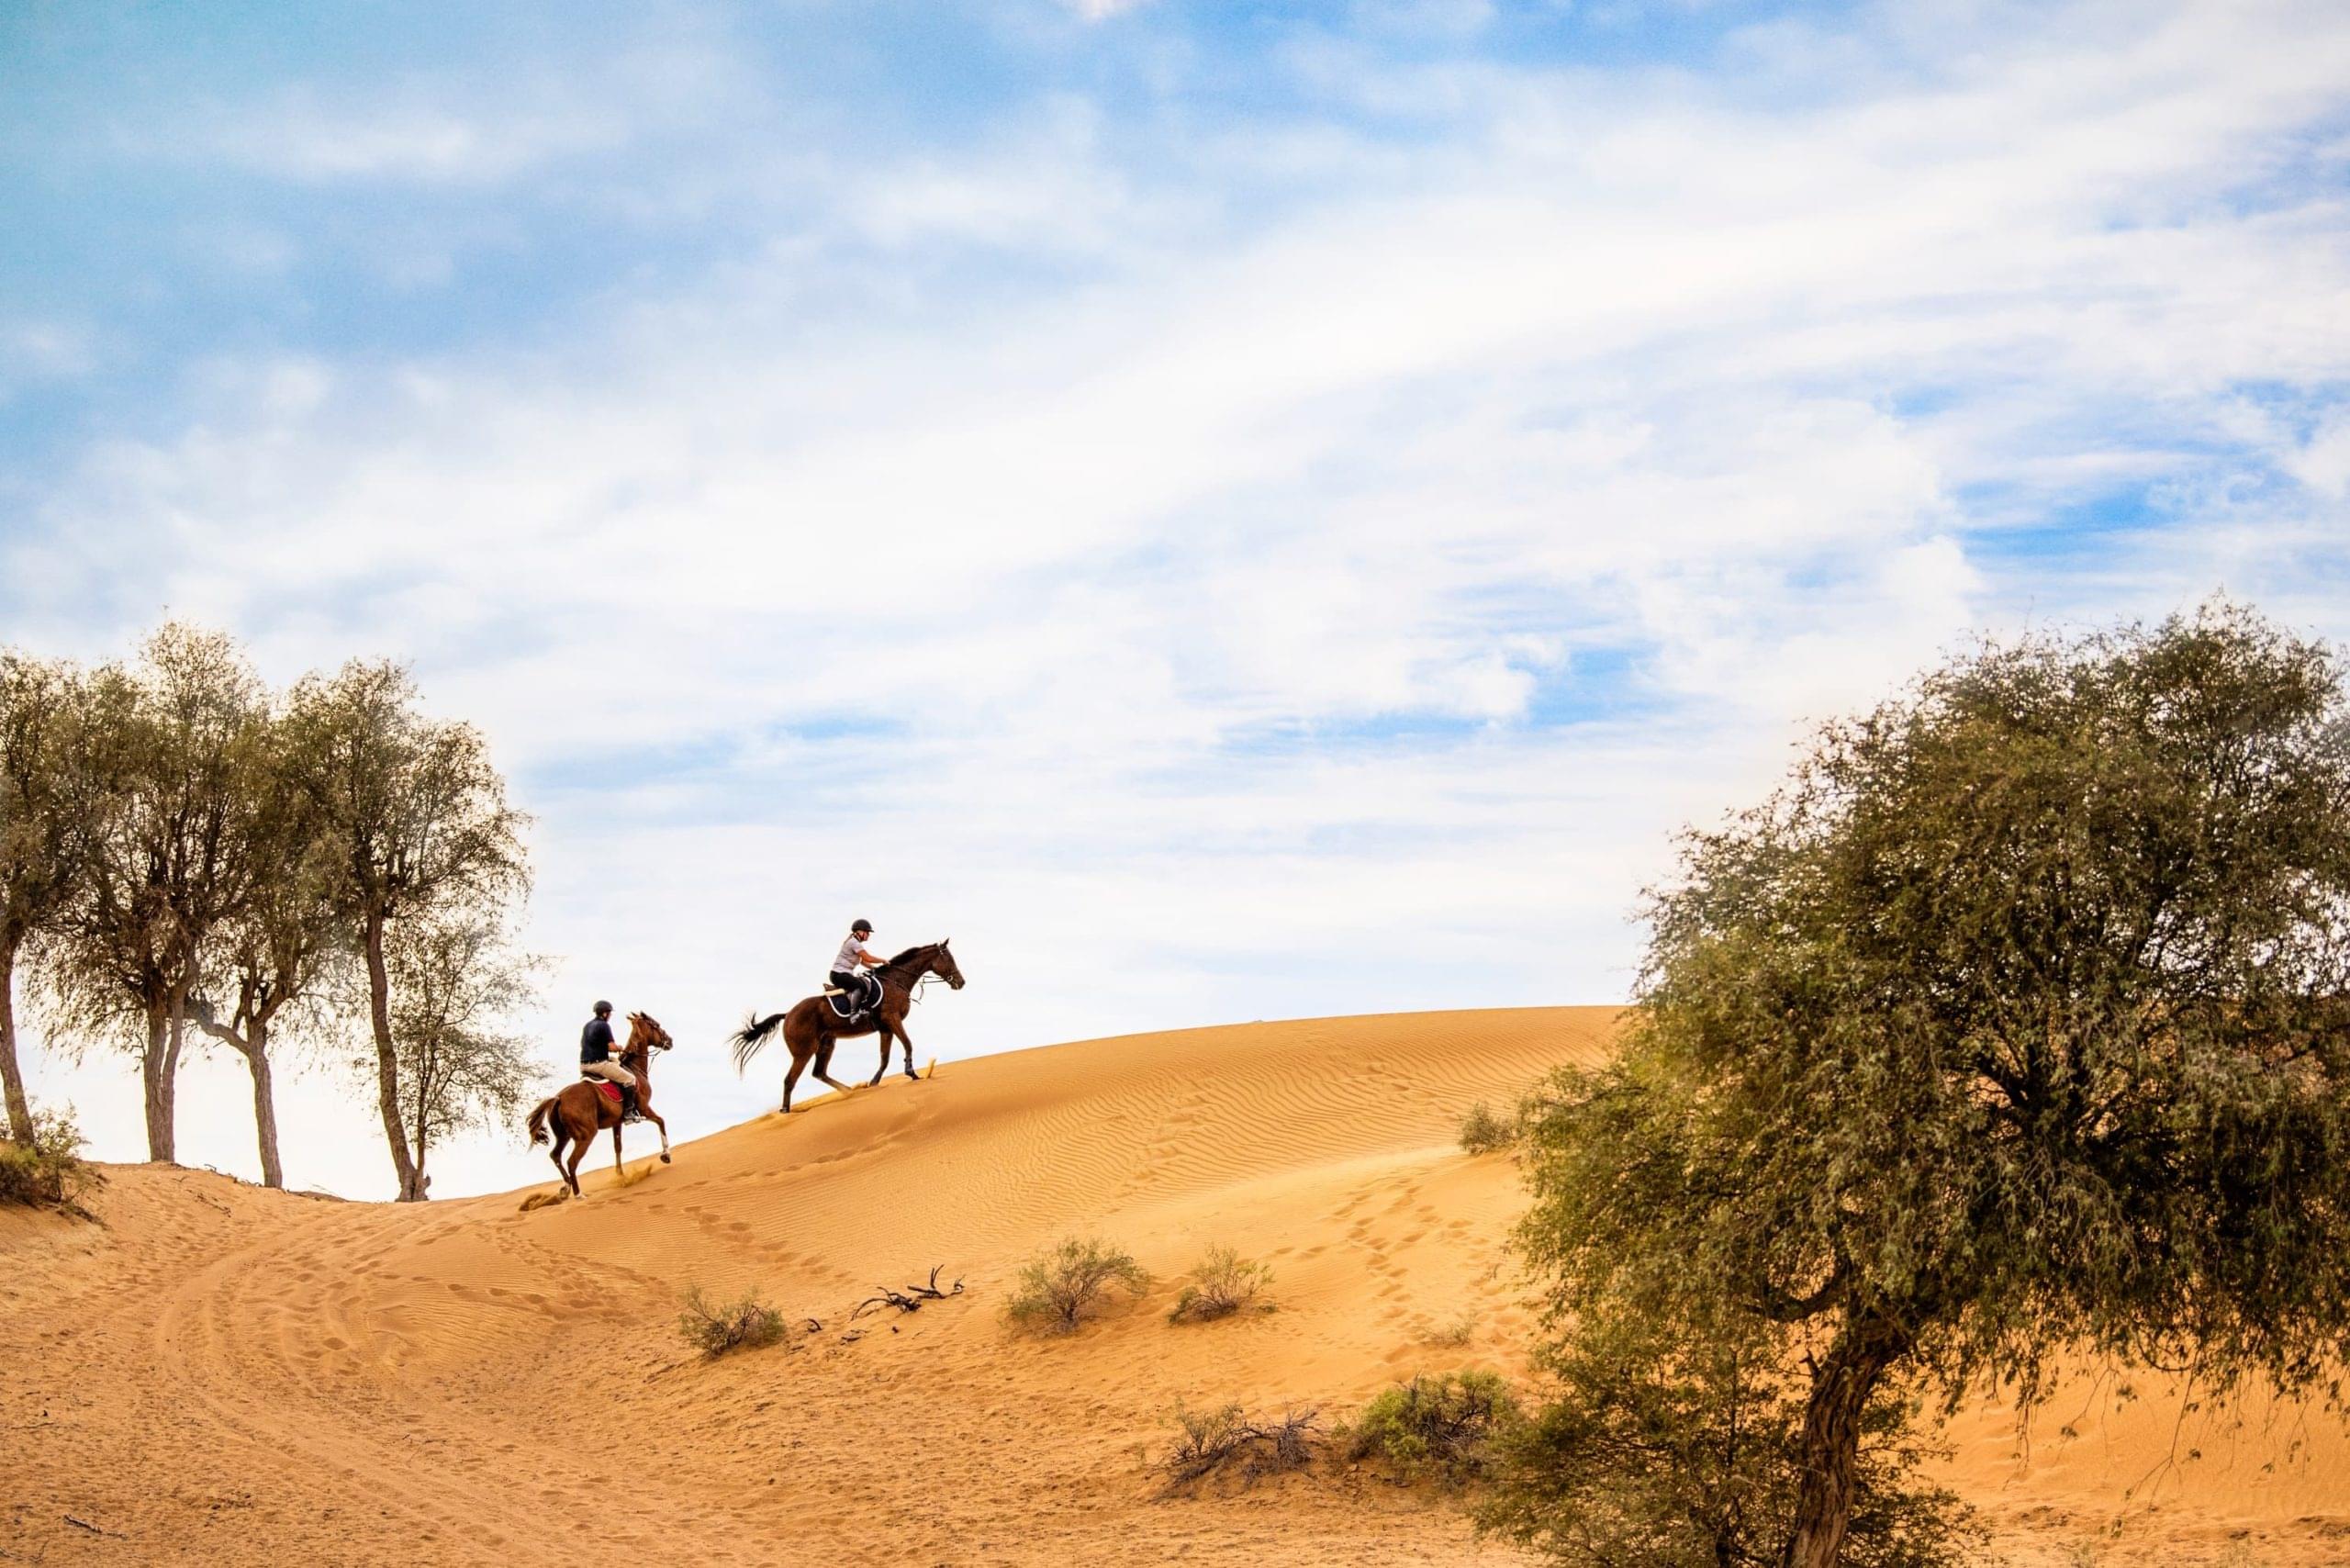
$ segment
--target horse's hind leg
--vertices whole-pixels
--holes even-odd
[[[614,1145],[616,1183],[623,1174],[621,1145],[622,1124],[616,1122],[610,1129]]]
[[[557,1170],[559,1180],[566,1180],[563,1156],[564,1151],[570,1139],[570,1132],[559,1111],[552,1117],[554,1124],[550,1159]]]
[[[830,1076],[829,1066],[835,1041],[834,1036],[824,1035],[819,1040],[813,1068],[814,1075],[822,1081],[837,1091],[847,1093],[853,1086],[843,1083]]]
[[[793,1088],[810,1061],[810,1056],[795,1052],[790,1067],[784,1081],[781,1111],[787,1114],[791,1111],[791,1098]]]
[[[573,1152],[565,1172],[566,1182],[574,1197],[583,1196],[576,1175],[578,1166],[593,1139],[593,1132],[575,1142]]]

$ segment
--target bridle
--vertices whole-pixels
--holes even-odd
[[[931,955],[922,969],[906,985],[909,1005],[918,1002],[928,984],[934,980],[943,980],[946,979],[933,968],[938,954],[944,951],[945,943],[932,946]]]

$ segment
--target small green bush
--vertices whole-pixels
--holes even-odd
[[[1519,1141],[1520,1132],[1518,1122],[1513,1118],[1505,1118],[1493,1111],[1483,1101],[1472,1105],[1461,1120],[1459,1137],[1460,1147],[1474,1156],[1513,1147]]]
[[[1415,1376],[1409,1383],[1393,1385],[1376,1395],[1342,1435],[1347,1459],[1384,1461],[1408,1478],[1434,1475],[1449,1484],[1461,1485],[1483,1475],[1489,1442],[1521,1419],[1517,1404],[1505,1380],[1492,1372],[1470,1371],[1430,1377]]]
[[[1262,1477],[1310,1466],[1319,1437],[1318,1413],[1313,1408],[1286,1411],[1279,1420],[1248,1421],[1239,1404],[1232,1404],[1210,1412],[1176,1411],[1175,1420],[1181,1435],[1157,1467],[1164,1477],[1161,1497],[1194,1491],[1205,1481],[1221,1473],[1235,1476],[1243,1489]]]
[[[1128,1252],[1096,1239],[1068,1238],[1023,1265],[1013,1294],[1006,1307],[1006,1316],[1014,1326],[1040,1332],[1070,1333],[1096,1309],[1105,1291],[1114,1283],[1136,1296],[1148,1287],[1150,1277]]]
[[[1207,1321],[1229,1316],[1254,1302],[1259,1292],[1270,1284],[1272,1275],[1269,1264],[1241,1258],[1232,1247],[1212,1247],[1182,1288],[1169,1318],[1169,1322]],[[1270,1302],[1259,1309],[1270,1310]]]
[[[84,1142],[70,1109],[37,1111],[33,1114],[33,1137],[29,1145],[0,1140],[0,1203],[47,1208],[86,1215],[79,1200],[101,1180],[98,1172],[79,1156]]]
[[[777,1311],[757,1299],[755,1292],[748,1291],[731,1303],[713,1303],[697,1284],[687,1291],[679,1321],[679,1331],[688,1341],[712,1359],[740,1349],[755,1349],[772,1345],[784,1336],[784,1320]]]

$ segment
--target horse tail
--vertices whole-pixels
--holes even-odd
[[[535,1146],[546,1143],[549,1137],[548,1116],[557,1102],[552,1095],[539,1103],[529,1115],[528,1124],[531,1143]]]
[[[745,1024],[730,1036],[733,1058],[739,1075],[746,1069],[748,1064],[788,1015],[780,1011],[760,1019],[755,1010],[746,1016]]]

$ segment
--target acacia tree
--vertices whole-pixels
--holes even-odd
[[[236,1051],[247,1064],[252,1083],[256,1136],[264,1185],[284,1186],[274,1106],[272,1047],[276,1031],[287,1021],[319,1022],[336,1012],[340,980],[353,959],[354,941],[338,898],[340,884],[333,849],[312,800],[289,778],[285,726],[271,724],[262,737],[252,778],[259,793],[242,824],[250,838],[242,852],[258,869],[239,909],[215,930],[202,959],[207,983],[222,992],[218,1001],[209,990],[190,994],[188,1012],[207,1036]]]
[[[484,738],[469,725],[431,721],[419,712],[416,686],[404,669],[391,663],[352,661],[331,678],[307,677],[292,691],[286,713],[288,769],[315,811],[334,868],[334,898],[357,942],[367,977],[367,1009],[376,1051],[378,1110],[396,1171],[400,1202],[424,1198],[422,1174],[404,1134],[404,1103],[386,953],[392,932],[405,923],[451,920],[462,913],[490,919],[528,888],[528,874],[520,832],[525,819],[507,804],[504,781],[489,760]]]
[[[75,811],[71,775],[74,756],[75,678],[62,666],[0,649],[0,1092],[4,1092],[9,1137],[22,1146],[32,1143],[34,1129],[18,1057],[15,1007],[15,980],[18,960],[28,943],[53,927],[73,894],[82,817]]]
[[[1632,1321],[1659,1327],[1659,1347],[1759,1336],[1795,1406],[1776,1478],[1786,1510],[1740,1550],[1807,1568],[1838,1562],[1864,1484],[1868,1428],[1892,1391],[1931,1388],[1951,1402],[1986,1385],[2031,1402],[2064,1350],[2190,1369],[2211,1389],[2262,1376],[2288,1392],[2323,1386],[2350,1348],[2350,731],[2335,656],[2221,604],[2152,629],[1990,648],[1954,662],[1866,717],[1827,726],[1769,802],[1683,845],[1681,880],[1651,896],[1652,940],[1624,1049],[1605,1068],[1561,1071],[1533,1109],[1525,1252],[1549,1283],[1553,1356],[1608,1352],[1604,1336]],[[1586,1475],[1540,1465],[1517,1482],[1605,1506]]]
[[[462,911],[451,918],[408,919],[390,927],[386,961],[391,981],[391,1027],[400,1058],[402,1122],[420,1186],[429,1185],[428,1158],[435,1143],[456,1132],[513,1119],[537,1085],[539,1073],[525,1038],[504,1026],[516,1012],[534,1002],[541,960],[514,951],[498,927]]]
[[[249,820],[262,793],[254,773],[266,702],[261,685],[233,642],[222,635],[173,622],[151,635],[131,670],[100,670],[85,689],[84,767],[89,809],[100,813],[80,895],[47,969],[50,986],[67,1022],[96,1034],[127,1033],[140,1054],[150,1159],[173,1159],[176,1070],[185,1047],[188,996],[200,978],[204,952],[215,931],[241,909],[255,876]]]

